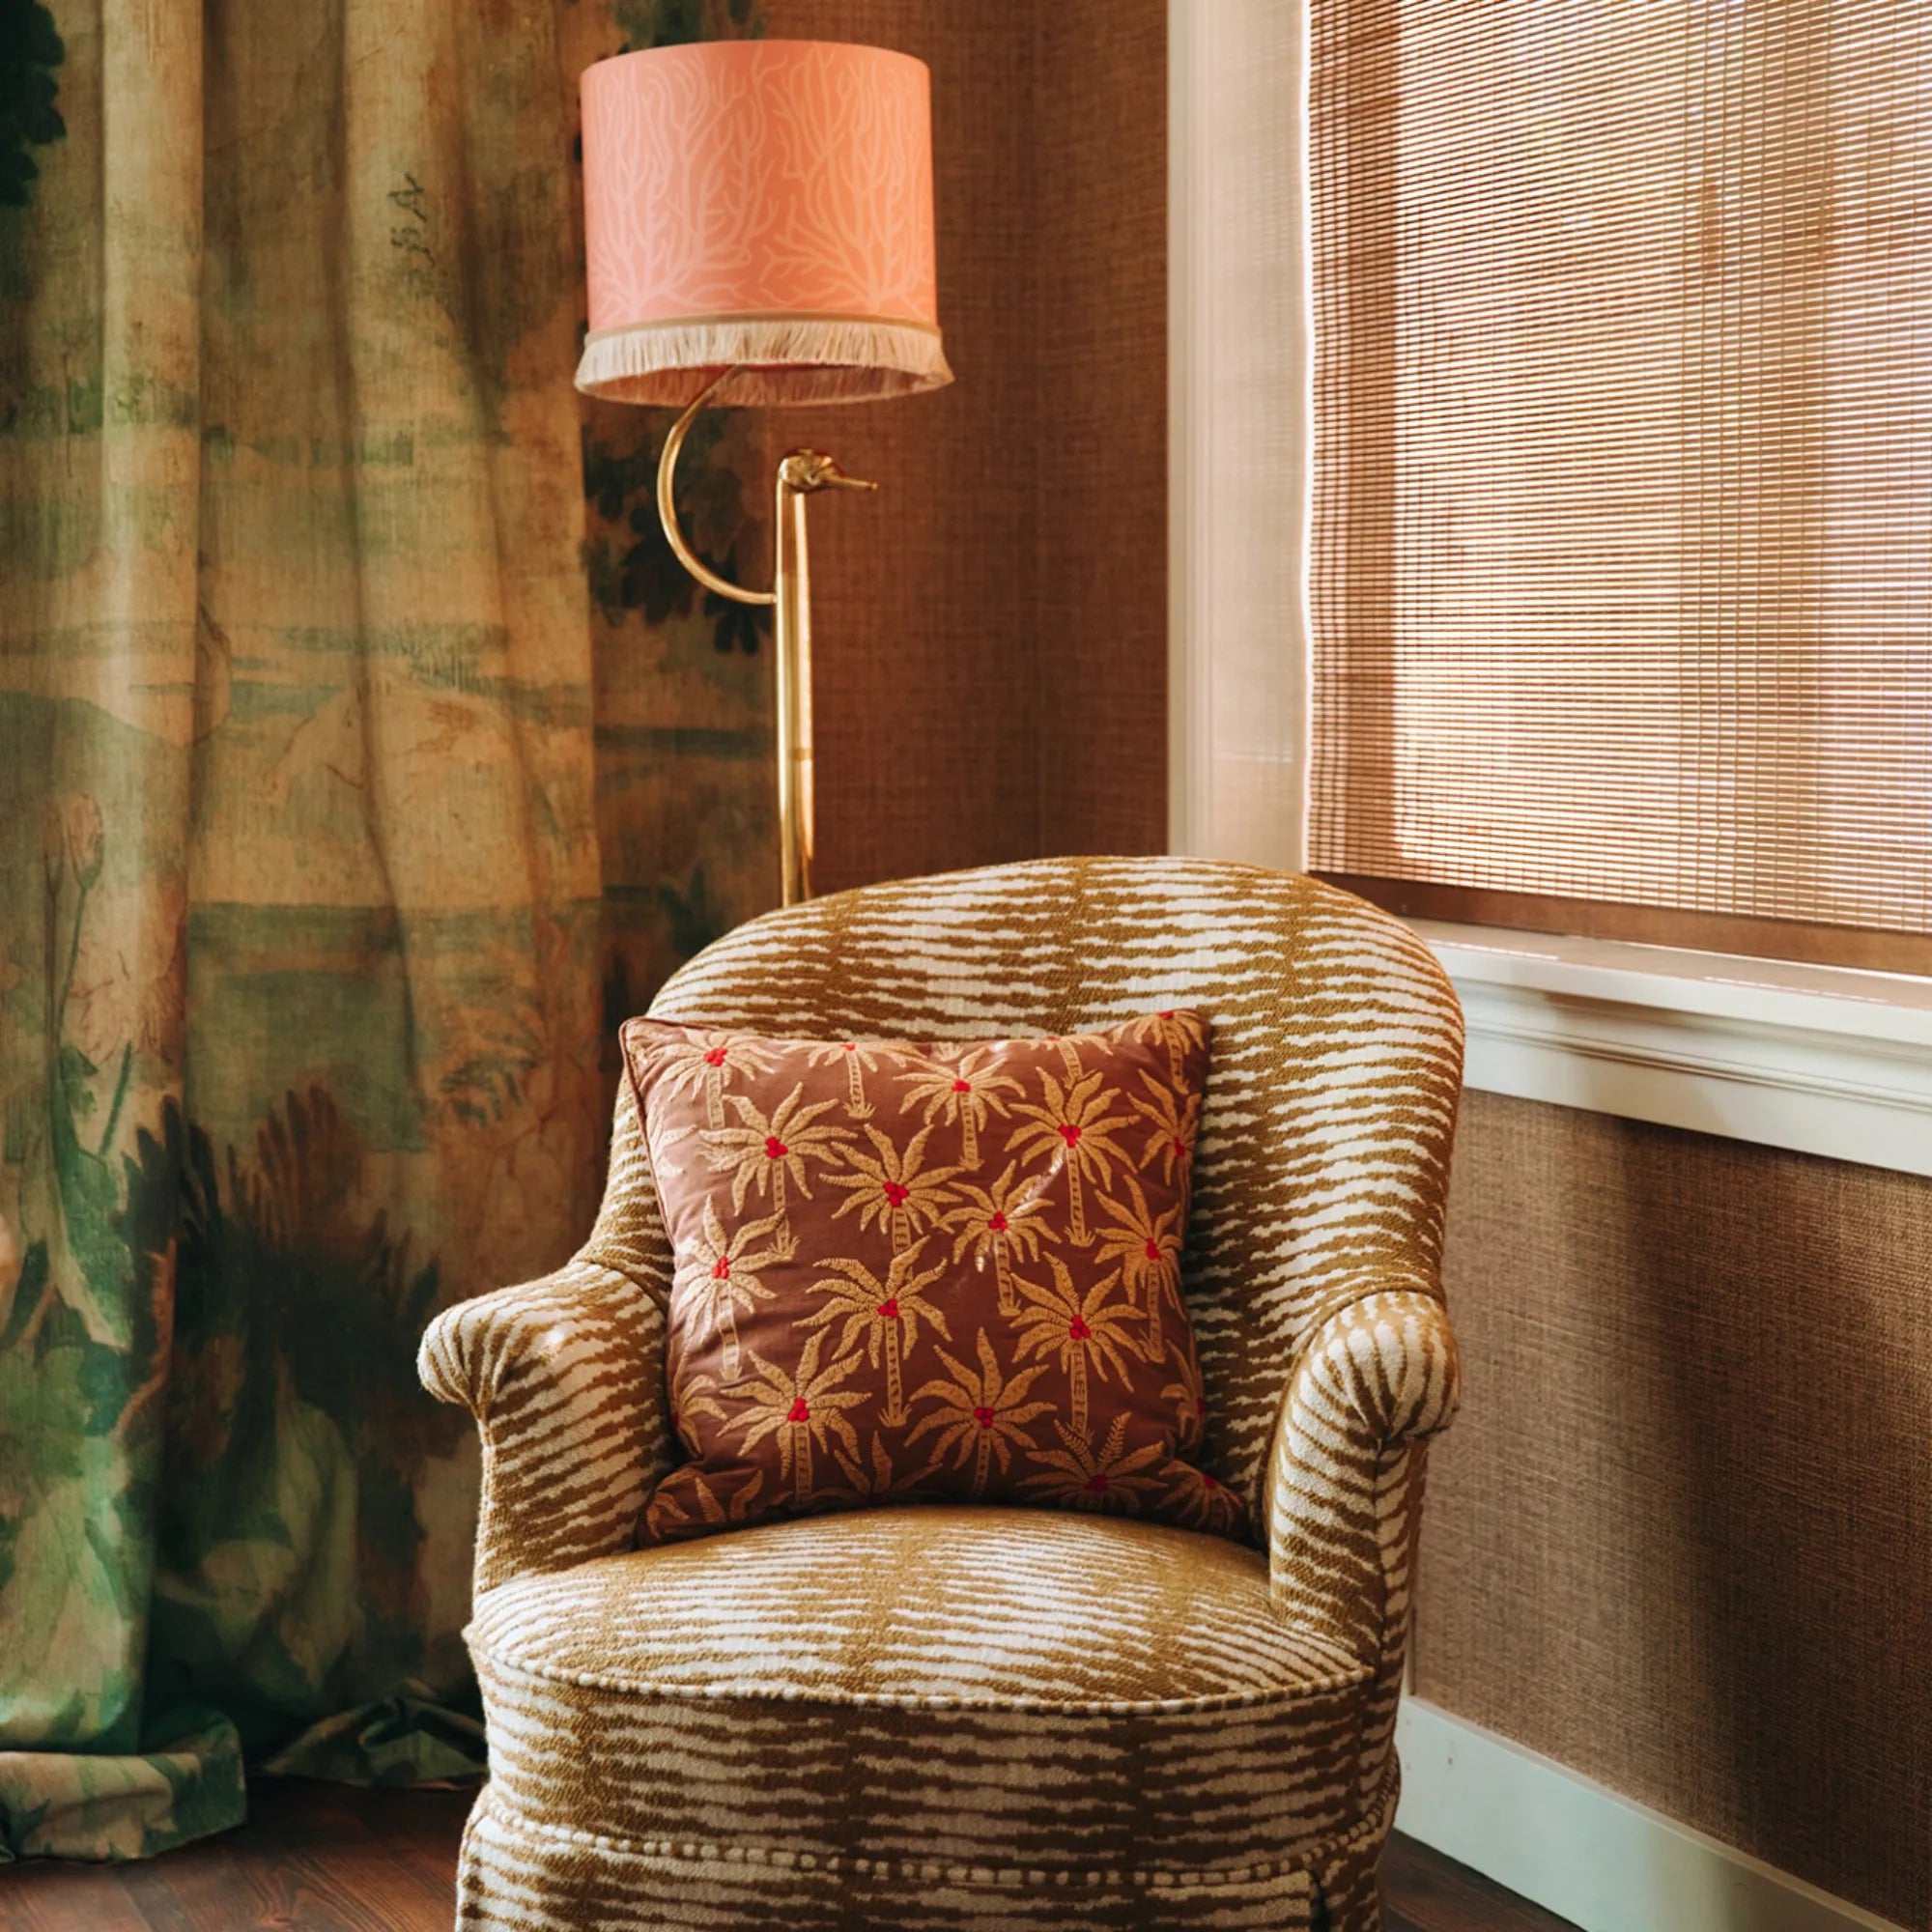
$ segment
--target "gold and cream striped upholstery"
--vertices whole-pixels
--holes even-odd
[[[422,1381],[439,1398],[469,1406],[482,1427],[483,1471],[474,1581],[477,1597],[523,1574],[561,1570],[630,1547],[648,1489],[668,1463],[669,1432],[662,1393],[663,1307],[634,1279],[598,1260],[592,1243],[577,1259],[538,1281],[486,1294],[447,1310],[427,1332],[417,1359]]]
[[[795,1036],[952,1038],[1086,1031],[1163,1008],[1197,1007],[1215,1022],[1184,1283],[1208,1389],[1208,1464],[1254,1503],[1266,1554],[1152,1525],[989,1509],[878,1512],[744,1529],[668,1549],[630,1550],[637,1511],[668,1453],[659,1350],[671,1264],[628,1096],[619,1099],[606,1205],[582,1256],[553,1277],[449,1310],[424,1340],[425,1381],[478,1414],[487,1453],[472,1645],[486,1695],[495,1773],[465,1845],[461,1923],[480,1927],[1288,1927],[1377,1925],[1375,1866],[1396,1794],[1391,1747],[1427,1438],[1454,1412],[1457,1362],[1436,1275],[1462,1037],[1455,1000],[1426,949],[1386,915],[1309,880],[1202,861],[1051,860],[853,892],[753,921],[694,960],[658,997],[657,1016]]]
[[[587,1817],[629,1845],[721,1846],[752,1836],[772,1862],[838,1861],[860,1814],[865,1859],[995,1873],[995,1892],[1013,1890],[1019,1873],[1079,1865],[1085,1882],[1114,1891],[1116,1912],[1155,1874],[1245,1873],[1244,1885],[1278,1885],[1284,1847],[1331,1839],[1360,1809],[1350,1775],[1369,1666],[1325,1634],[1292,1623],[1270,1605],[1264,1558],[1235,1543],[1154,1524],[995,1507],[935,1505],[781,1523],[612,1558],[497,1590],[480,1604],[471,1635],[488,1707],[496,1767],[490,1804],[525,1835],[569,1830]],[[704,1913],[665,1903],[658,1922],[707,1925]],[[908,1898],[902,1923],[953,1924],[949,1906],[921,1918]]]

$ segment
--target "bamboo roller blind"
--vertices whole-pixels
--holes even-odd
[[[1920,0],[1313,0],[1312,95],[1317,319],[1313,864],[1416,910],[1919,968],[1932,928],[1932,7]]]

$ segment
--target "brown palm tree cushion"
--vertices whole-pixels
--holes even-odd
[[[1191,1462],[1206,1420],[1194,1335],[1180,1293],[1180,1258],[1208,1052],[1206,1019],[1179,1010],[1075,1037],[954,1043],[791,1040],[639,1019],[623,1030],[625,1057],[676,1263],[665,1355],[672,1423],[690,1459],[662,1478],[645,1507],[643,1541],[668,1542],[771,1518],[893,1502],[985,1500],[1128,1514],[1238,1536],[1246,1526],[1240,1499]]]

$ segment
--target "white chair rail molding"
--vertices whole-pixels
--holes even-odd
[[[1468,1087],[1916,1174],[1932,1176],[1932,981],[1910,976],[1421,920],[1413,922],[1458,987],[1467,1031],[1464,1081]]]

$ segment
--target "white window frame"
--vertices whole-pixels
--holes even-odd
[[[1308,605],[1313,342],[1307,155],[1306,8],[1277,0],[1169,0],[1170,843],[1175,850],[1301,870],[1306,865],[1311,666]],[[1473,1088],[1890,1169],[1932,1176],[1932,979],[1415,920],[1462,996],[1469,1034],[1464,1083]],[[1243,462],[1243,425],[1260,408],[1287,412],[1296,461]],[[1289,186],[1266,221],[1249,185],[1263,169]]]

